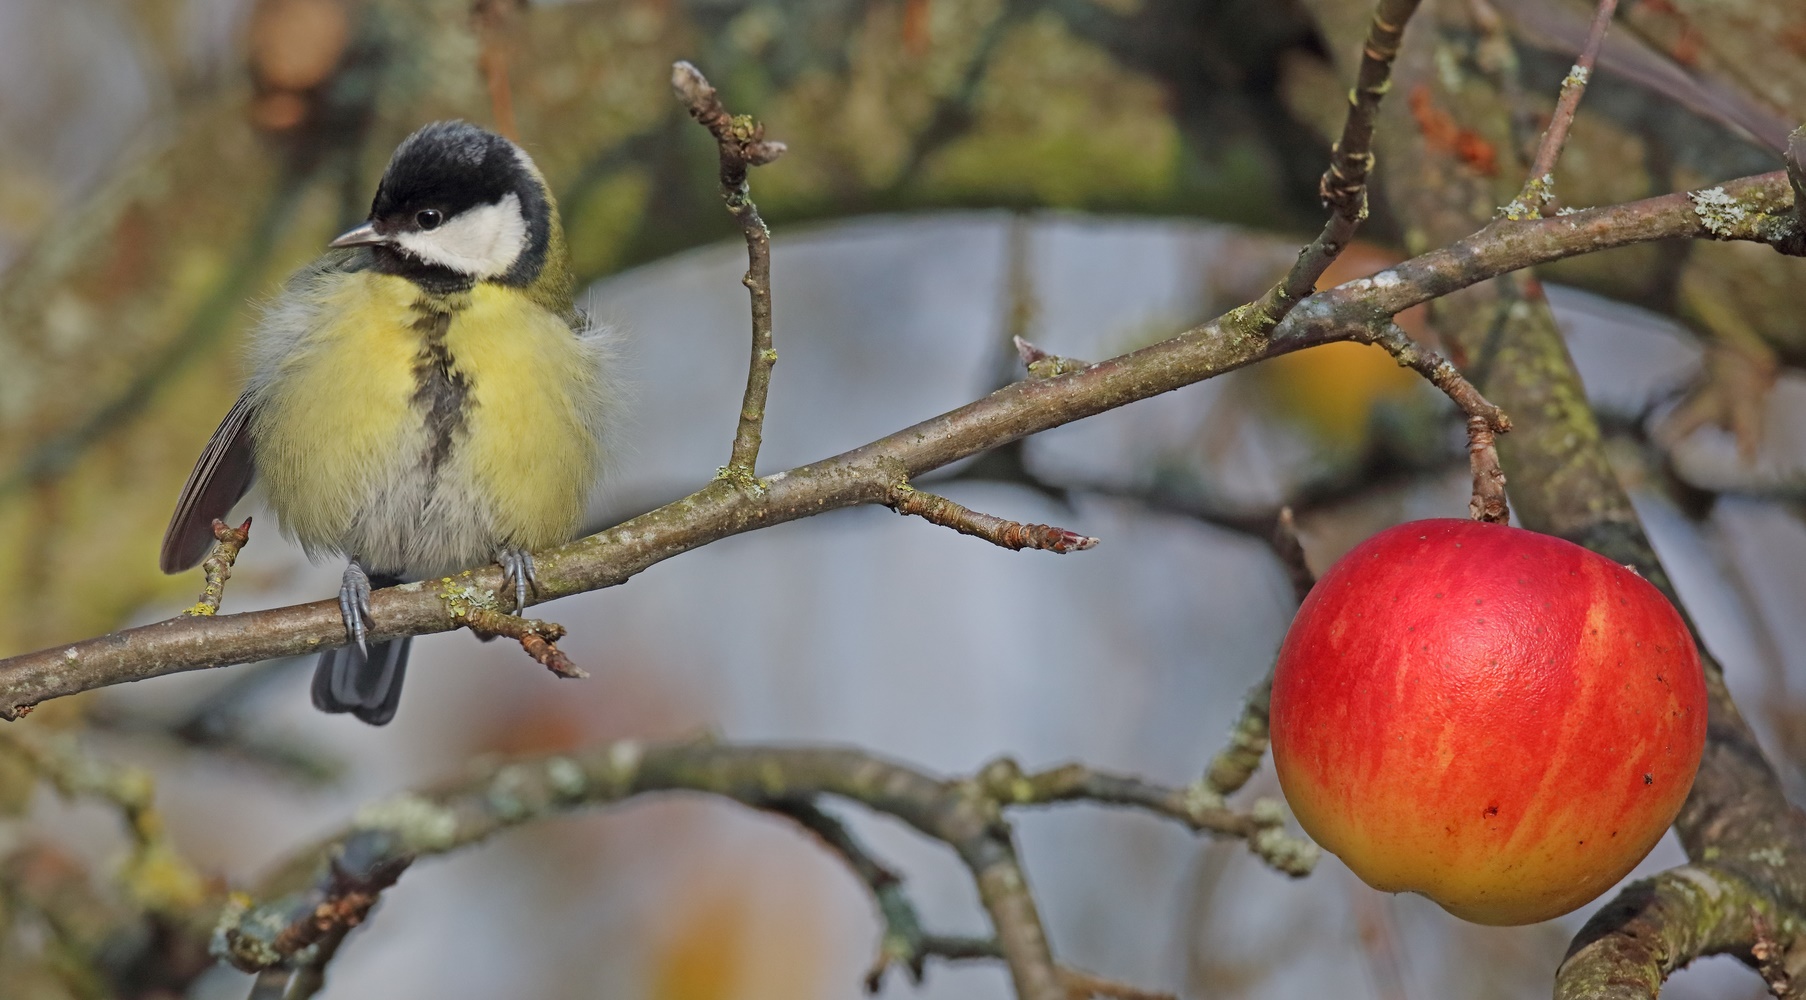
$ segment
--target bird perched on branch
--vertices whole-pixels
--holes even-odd
[[[504,138],[460,121],[426,125],[400,143],[382,177],[367,221],[332,241],[324,255],[294,275],[266,310],[251,342],[249,384],[215,432],[184,487],[163,542],[161,568],[173,573],[199,563],[212,541],[211,522],[227,513],[258,478],[285,532],[315,557],[329,552],[350,557],[338,596],[350,644],[321,654],[312,689],[315,706],[381,726],[393,718],[408,658],[409,637],[369,641],[371,589],[499,561],[521,607],[535,581],[531,552],[572,538],[599,470],[604,417],[611,397],[605,343],[574,305],[561,223],[544,179],[524,150]]]

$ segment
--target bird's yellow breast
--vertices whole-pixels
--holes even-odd
[[[572,537],[597,473],[600,449],[594,426],[601,376],[594,354],[562,319],[514,288],[480,283],[469,292],[435,295],[398,276],[359,272],[332,276],[311,289],[316,299],[289,345],[257,382],[253,435],[258,473],[285,529],[311,550],[344,552],[386,572],[440,573],[486,561],[500,548],[538,549]]]
[[[446,343],[457,369],[470,380],[465,411],[466,440],[461,456],[465,471],[495,509],[501,535],[513,546],[534,549],[566,541],[575,533],[598,472],[600,443],[591,427],[600,374],[595,359],[563,320],[511,288],[484,284],[473,290],[469,307],[452,319]]]

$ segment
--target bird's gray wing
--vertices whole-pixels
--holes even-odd
[[[251,406],[250,393],[240,396],[211,437],[183,488],[163,540],[160,561],[162,572],[173,573],[188,569],[201,561],[214,539],[211,526],[214,519],[224,517],[249,489],[254,475],[253,455],[249,433]]]
[[[1637,36],[1621,31],[1607,36],[1599,56],[1600,68],[1675,102],[1702,117],[1743,132],[1758,143],[1780,152],[1785,150],[1793,122],[1763,100],[1725,80],[1690,71]],[[1567,54],[1581,51],[1588,29],[1588,17],[1573,6],[1548,0],[1505,0],[1504,7],[1530,44]]]
[[[265,311],[251,344],[252,387],[239,397],[210,439],[182,491],[164,538],[159,565],[166,574],[191,568],[204,557],[214,539],[211,528],[214,518],[223,518],[250,487],[254,474],[254,461],[249,432],[252,399],[258,386],[269,378],[281,361],[317,321],[324,286],[348,274],[369,269],[375,262],[367,247],[329,251],[289,278],[284,291]]]

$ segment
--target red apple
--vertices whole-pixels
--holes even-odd
[[[1304,602],[1279,651],[1271,697],[1271,746],[1284,794],[1304,830],[1376,890],[1420,892],[1457,916],[1483,924],[1524,924],[1566,914],[1611,888],[1649,852],[1675,817],[1694,780],[1706,737],[1707,697],[1696,646],[1681,616],[1655,587],[1623,566],[1564,540],[1516,528],[1463,520],[1428,520],[1392,527],[1358,545],[1323,576]]]

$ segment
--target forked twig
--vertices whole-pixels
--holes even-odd
[[[565,628],[554,622],[528,618],[487,608],[468,608],[462,614],[470,629],[480,635],[497,636],[515,639],[532,658],[561,678],[581,679],[590,676],[554,644],[566,634]]]

